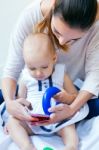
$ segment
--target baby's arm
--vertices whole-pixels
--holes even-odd
[[[72,80],[70,78],[66,73],[64,76],[64,85],[63,85],[65,90],[69,93],[67,94],[70,94],[70,96],[73,96],[72,99],[75,99],[76,95],[77,97],[78,92],[74,85],[73,84]]]
[[[66,98],[64,102],[68,104],[71,104],[74,100],[76,97],[78,93],[76,89],[73,84],[72,80],[70,78],[66,73],[64,76],[64,89],[66,94]]]
[[[70,104],[73,102],[77,95],[77,93],[78,93],[71,80],[67,74],[65,74],[64,77],[64,82],[63,87],[64,89],[53,97],[63,103]]]

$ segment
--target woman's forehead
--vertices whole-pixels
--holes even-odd
[[[55,29],[55,32],[59,33],[61,35],[67,35],[65,34],[72,36],[74,35],[74,37],[77,36],[78,38],[81,34],[81,36],[86,32],[83,32],[83,31],[79,29],[71,28],[67,23],[62,20],[60,16],[52,16],[51,25],[53,29],[54,31]]]

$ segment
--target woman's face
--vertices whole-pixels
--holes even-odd
[[[52,15],[54,16],[52,16],[51,25],[52,31],[53,33],[59,41],[60,45],[69,44],[70,44],[76,40],[80,39],[80,38],[86,33],[78,29],[74,29],[69,27],[68,24],[64,23],[64,20],[63,22],[61,18],[60,20],[60,17]]]

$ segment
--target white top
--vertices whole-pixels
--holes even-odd
[[[22,73],[21,79],[25,85],[27,90],[27,95],[26,99],[31,103],[33,108],[32,112],[38,114],[44,114],[42,107],[42,101],[43,95],[48,88],[52,86],[54,86],[60,89],[60,90],[63,89],[64,78],[65,72],[65,65],[63,64],[57,64],[57,66],[56,64],[52,75],[48,78],[44,80],[40,81],[37,80],[31,76],[27,68],[24,69]],[[60,69],[61,67],[61,71],[60,73]]]
[[[81,89],[81,90],[85,90],[89,92],[94,94],[94,95],[98,96],[99,90],[99,21],[97,21],[88,31],[82,38],[76,41],[71,46],[68,52],[67,53],[57,52],[59,53],[58,62],[61,63],[65,63],[67,67],[66,68],[67,71],[73,81],[78,78],[85,81]],[[43,18],[40,7],[40,0],[35,0],[29,7],[24,10],[13,33],[11,39],[9,50],[9,53],[8,60],[5,67],[4,72],[4,77],[9,77],[15,79],[13,80],[17,80],[21,71],[24,66],[24,62],[23,57],[22,50],[24,38],[32,31],[34,25],[42,20]]]

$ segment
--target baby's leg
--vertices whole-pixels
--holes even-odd
[[[18,119],[11,117],[10,116],[8,123],[7,127],[8,125],[8,131],[11,137],[21,150],[36,150],[36,149],[32,143],[29,137],[29,135],[32,135],[33,134],[31,130],[26,123],[18,120]]]
[[[78,148],[78,137],[76,131],[74,123],[73,125],[70,125],[65,127],[58,132],[58,136],[59,134],[61,136],[65,146],[64,149],[65,150],[77,150]]]

